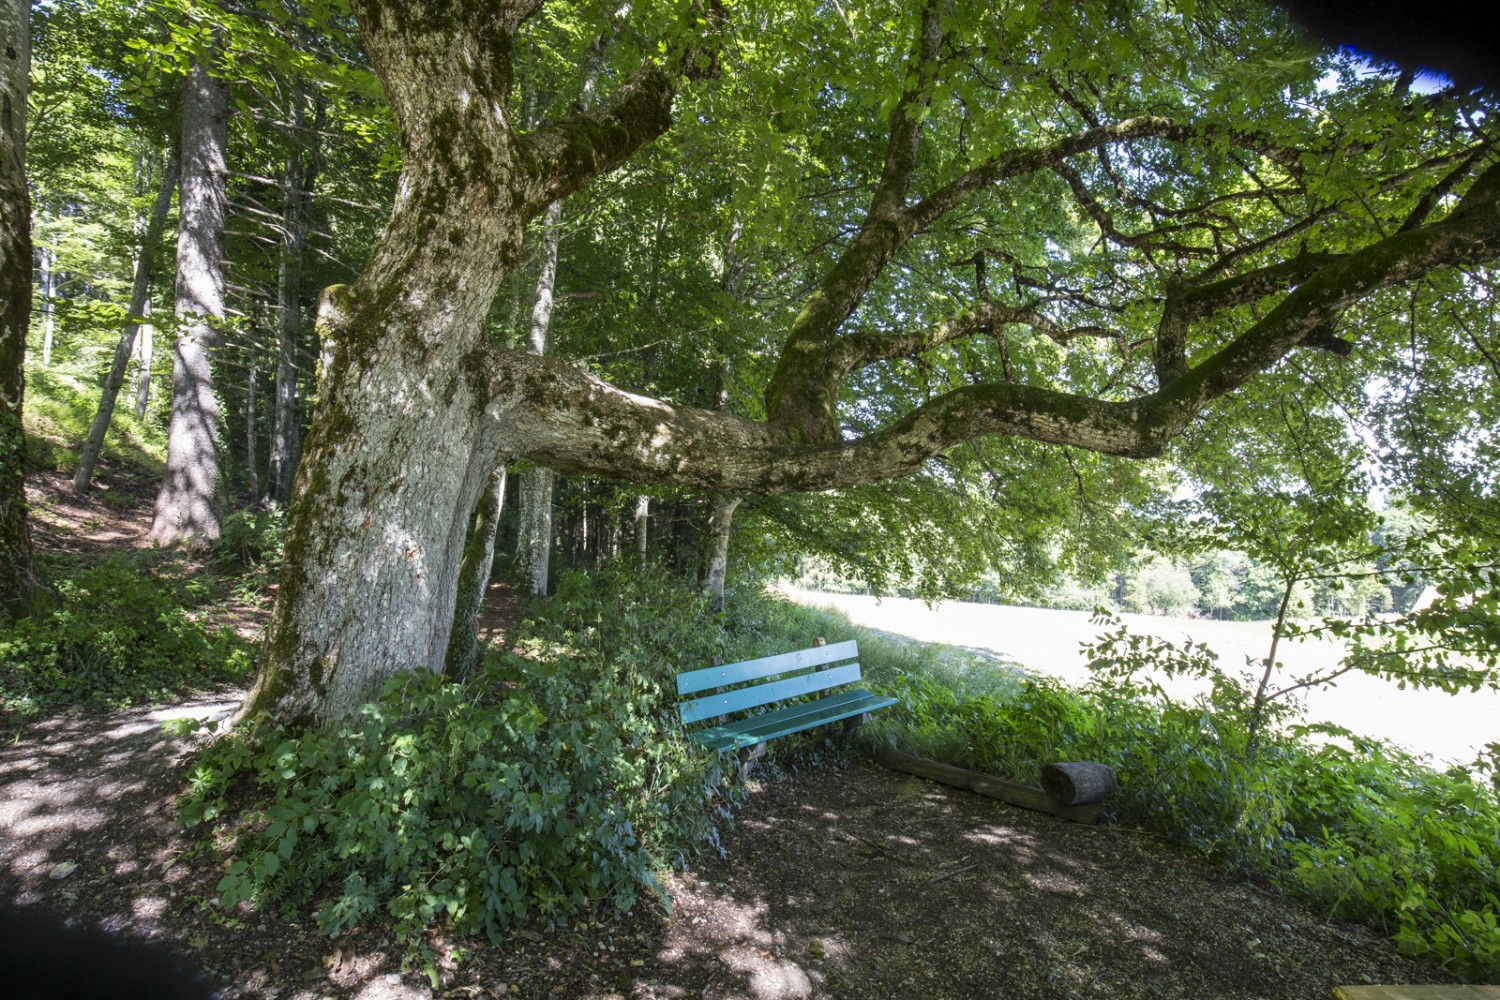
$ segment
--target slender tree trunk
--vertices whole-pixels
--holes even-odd
[[[551,468],[536,466],[522,476],[520,510],[521,520],[518,552],[522,575],[532,594],[543,595],[547,593],[552,539],[552,507],[555,477]],[[546,355],[554,305],[555,283],[561,230],[562,200],[549,204],[541,220],[542,228],[538,249],[539,266],[526,349],[537,355]]]
[[[218,407],[212,379],[211,355],[222,339],[219,327],[224,315],[223,236],[224,229],[228,95],[227,85],[195,61],[186,81],[183,98],[176,295],[176,314],[179,326],[173,364],[173,389],[166,472],[156,502],[150,540],[164,546],[180,542],[199,543],[218,537],[222,481]]]
[[[55,308],[54,303],[55,281],[55,252],[49,247],[43,247],[39,255],[42,301],[43,323],[42,368],[50,368],[55,331]]]
[[[28,0],[0,0],[0,114],[0,619],[30,613],[43,590],[35,577],[24,488],[25,448],[22,421],[24,386],[24,354],[32,304],[32,247],[30,229],[30,204],[25,171],[26,120],[30,55]]]
[[[177,178],[177,166],[169,155],[164,162],[156,196],[138,252],[127,321],[122,331],[91,427],[83,444],[73,486],[75,493],[83,494],[88,491],[95,466],[111,421],[119,392],[124,382],[128,363],[133,351],[138,331],[143,326],[150,327],[143,319],[148,314],[154,255],[163,232]],[[145,367],[149,372],[149,347],[143,353]]]
[[[298,414],[298,367],[296,363],[301,322],[301,287],[308,228],[308,194],[315,179],[316,154],[306,156],[305,97],[300,84],[292,83],[291,139],[285,171],[281,253],[278,269],[278,301],[277,356],[272,440],[267,481],[268,498],[283,505],[290,495],[293,474],[300,452],[300,422]]]
[[[503,507],[507,471],[503,464],[496,467],[479,502],[460,567],[454,624],[446,656],[445,673],[450,679],[463,680],[469,676],[478,660],[478,619],[488,588],[493,564],[496,534]]]
[[[140,315],[143,320],[138,329],[137,342],[138,348],[137,355],[138,367],[135,406],[135,415],[139,418],[144,418],[149,404],[153,356],[154,326],[149,320],[152,309],[150,296],[144,301]]]
[[[252,502],[261,495],[257,466],[257,399],[258,361],[252,352],[249,364],[247,378],[246,424],[246,460],[248,475],[248,494]]]
[[[520,574],[529,592],[536,595],[545,595],[548,587],[551,546],[553,531],[553,501],[554,477],[552,470],[536,466],[520,476],[518,503],[518,534],[517,551]]]
[[[709,519],[707,544],[708,556],[707,570],[704,579],[704,588],[709,594],[714,610],[724,610],[724,591],[727,572],[727,563],[733,515],[741,502],[740,496],[715,495]]]
[[[648,552],[648,538],[650,503],[650,495],[642,494],[637,499],[634,518],[635,528],[635,545],[638,564],[642,566],[646,564]]]

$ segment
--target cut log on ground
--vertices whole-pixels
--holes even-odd
[[[1112,794],[1117,786],[1115,773],[1109,766],[1094,762],[1065,762],[1045,764],[1041,770],[1042,789],[1056,801],[1064,805],[1077,805],[1101,802]]]
[[[1040,789],[1012,782],[981,772],[936,762],[890,749],[882,749],[876,753],[875,760],[883,766],[967,790],[1025,808],[1047,813],[1076,822],[1091,825],[1104,822],[1105,808],[1099,804],[1065,805],[1054,800]]]

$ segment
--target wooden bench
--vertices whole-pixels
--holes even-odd
[[[690,740],[717,751],[750,750],[748,762],[763,754],[766,740],[840,721],[857,726],[870,712],[895,704],[897,699],[859,689],[845,690],[812,700],[793,700],[860,681],[857,644],[852,640],[768,657],[688,671],[678,675],[679,710],[684,725],[714,719],[714,724],[687,733]],[[755,710],[791,701],[787,705],[762,712]]]

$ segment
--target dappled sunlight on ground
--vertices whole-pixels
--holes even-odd
[[[621,996],[644,997],[1073,997],[1081,995],[1214,998],[1326,996],[1334,981],[1409,981],[1413,974],[1373,935],[1361,928],[1332,926],[1281,897],[1221,877],[1204,862],[1184,857],[1150,835],[1065,822],[865,763],[847,769],[797,775],[757,792],[740,827],[725,841],[729,858],[677,876],[668,884],[675,902],[654,986]]]

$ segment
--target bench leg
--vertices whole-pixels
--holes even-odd
[[[850,735],[860,726],[869,720],[869,713],[862,713],[843,720],[843,727],[845,735]]]
[[[762,741],[742,752],[740,764],[740,778],[742,782],[748,779],[753,770],[754,764],[757,760],[764,756],[766,752],[766,743]]]

